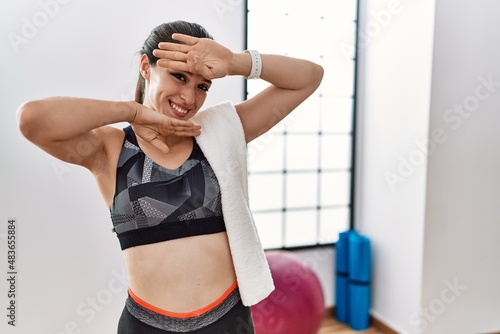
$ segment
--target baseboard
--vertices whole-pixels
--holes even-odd
[[[376,328],[380,331],[386,334],[400,334],[382,321],[378,319],[372,315],[370,315],[370,321],[372,326]]]
[[[399,333],[383,322],[372,315],[370,315],[370,326],[374,327],[381,332],[385,334],[399,334]],[[333,306],[331,307],[327,307],[326,310],[326,316],[329,317],[334,317],[335,313],[335,307]],[[487,333],[488,334],[500,334],[500,330],[499,332],[495,332]]]
[[[374,327],[385,334],[400,334],[382,321],[371,315],[370,316],[370,325]],[[335,308],[333,305],[332,307],[328,307],[326,310],[326,316],[330,316],[333,317],[335,313]]]
[[[334,308],[336,307],[332,306],[331,307],[327,307],[326,310],[326,316],[329,317],[333,317],[334,313]]]

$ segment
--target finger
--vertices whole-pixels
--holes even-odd
[[[166,134],[176,133],[176,134],[180,133],[184,133],[191,134],[200,132],[201,126],[202,125],[195,125],[192,121],[188,121],[180,120],[173,118],[171,118],[169,124],[165,124],[163,128]]]
[[[194,136],[198,136],[202,133],[201,132],[200,130],[191,130],[187,131],[177,130],[175,131],[175,135],[180,136],[186,136],[190,137]]]
[[[170,125],[175,134],[186,135],[188,135],[199,134],[199,133],[201,129],[201,125],[195,124],[191,121],[187,121],[179,120],[174,118],[172,119],[171,120],[171,125]]]
[[[174,33],[172,36],[173,39],[184,43],[188,45],[193,45],[197,43],[199,39],[199,38],[183,34],[178,33]]]
[[[190,128],[184,127],[175,127],[171,130],[177,135],[198,135],[201,131],[201,127],[195,127],[197,128],[191,127]]]
[[[186,124],[176,125],[172,124],[172,129],[175,131],[200,131],[201,129],[201,125],[184,125]]]
[[[195,125],[195,123],[191,120],[184,120],[173,118],[169,118],[170,124],[171,125],[175,127],[196,127],[194,126],[202,127],[199,125]]]
[[[210,80],[215,79],[222,76],[218,76],[214,73],[212,69],[206,66],[196,66],[196,73],[203,77],[204,78]]]
[[[186,62],[178,61],[166,59],[160,59],[157,61],[157,65],[163,68],[166,68],[171,70],[178,71],[190,72],[190,68]]]
[[[158,48],[163,50],[176,51],[186,53],[189,51],[190,47],[190,46],[183,44],[167,42],[161,42],[158,44]]]
[[[169,51],[157,49],[153,49],[153,55],[159,58],[186,62],[187,60],[187,54],[181,52],[173,51]]]

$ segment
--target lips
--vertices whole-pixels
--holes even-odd
[[[184,117],[189,111],[189,109],[187,109],[171,101],[170,100],[170,105],[172,109],[173,109],[175,113],[182,117]]]

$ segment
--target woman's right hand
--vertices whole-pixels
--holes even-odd
[[[169,152],[169,148],[166,142],[166,138],[171,135],[192,137],[200,135],[201,126],[195,124],[189,120],[181,120],[167,116],[148,108],[141,104],[138,103],[134,119],[130,123],[133,125],[135,134],[145,141],[151,144],[165,154]]]

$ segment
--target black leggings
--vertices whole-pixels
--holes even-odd
[[[251,312],[251,308],[244,306],[240,300],[232,309],[219,319],[205,327],[199,329],[195,331],[184,332],[186,333],[203,334],[254,334],[254,330]],[[118,334],[177,334],[180,332],[172,332],[153,327],[141,321],[135,317],[128,311],[127,307],[124,307],[118,326]]]

